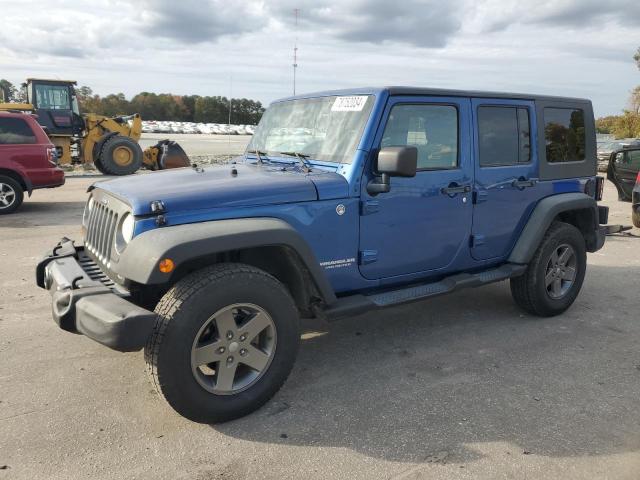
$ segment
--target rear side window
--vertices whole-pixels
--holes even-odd
[[[423,170],[452,169],[458,166],[458,113],[455,106],[442,104],[400,104],[393,107],[390,113],[383,135],[381,147],[414,145],[418,151],[418,169]]]
[[[556,163],[580,161],[585,160],[585,129],[584,112],[580,109],[556,108],[544,108],[546,152],[547,163]]]
[[[512,165],[529,162],[531,146],[530,137],[530,126],[528,109],[522,107],[480,106],[478,112],[479,161],[481,166],[497,166]]]
[[[26,121],[19,118],[0,118],[0,144],[36,144],[36,139],[35,135]]]

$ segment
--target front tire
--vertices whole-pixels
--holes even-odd
[[[132,174],[141,168],[143,161],[143,153],[139,144],[131,138],[120,135],[114,135],[105,141],[101,149],[99,158],[95,159],[94,163],[99,170],[103,173],[120,176]]]
[[[561,222],[555,222],[550,226],[523,275],[512,279],[510,283],[512,296],[517,304],[526,311],[537,316],[550,317],[562,313],[570,307],[575,300],[582,286],[586,270],[586,250],[584,238],[580,231],[572,225]]]
[[[297,309],[287,289],[275,278],[263,271],[248,265],[228,263],[205,268],[185,277],[166,293],[156,307],[157,319],[154,331],[145,349],[148,370],[157,389],[173,409],[186,418],[199,423],[218,423],[241,417],[261,407],[279,390],[291,371],[299,346],[299,322]]]

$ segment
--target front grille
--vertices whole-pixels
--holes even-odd
[[[96,261],[111,270],[111,263],[118,260],[119,255],[115,247],[115,244],[119,223],[126,213],[130,211],[130,207],[122,201],[110,195],[106,192],[100,189],[93,189],[90,201],[94,205],[87,213],[84,220],[85,236],[84,243],[87,254]]]
[[[90,212],[87,224],[87,230],[85,240],[85,247],[90,252],[103,264],[107,264],[111,259],[111,251],[113,246],[118,220],[118,214],[106,206],[99,202],[94,202],[94,206]]]

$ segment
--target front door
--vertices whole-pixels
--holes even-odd
[[[386,107],[363,178],[360,226],[360,271],[365,278],[378,279],[439,271],[443,273],[450,269],[459,255],[467,254],[472,214],[471,189],[473,178],[473,169],[470,152],[470,99],[435,97],[391,97]],[[367,193],[366,186],[373,175],[373,162],[381,147],[414,145],[418,150],[418,171],[414,178],[392,177],[390,191],[373,196]]]
[[[630,199],[640,167],[640,150],[629,150],[617,152],[613,160],[612,170],[615,183],[623,193],[623,197]]]
[[[540,196],[536,142],[532,135],[536,130],[534,102],[522,100],[488,99],[473,99],[472,104],[474,119],[474,152],[475,176],[473,226],[471,245],[472,256],[477,260],[501,259],[508,254],[518,236],[521,226]]]

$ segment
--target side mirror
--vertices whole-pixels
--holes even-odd
[[[403,146],[399,147],[384,147],[379,151],[376,164],[376,169],[379,173],[391,176],[408,177],[412,177],[416,176],[418,152],[416,146]]]
[[[390,177],[394,176],[401,177],[415,177],[417,170],[417,159],[418,155],[417,148],[413,146],[402,146],[398,147],[384,147],[378,153],[375,164],[375,169],[380,175],[369,182],[367,186],[367,192],[372,195],[380,193],[385,193],[390,191]]]

